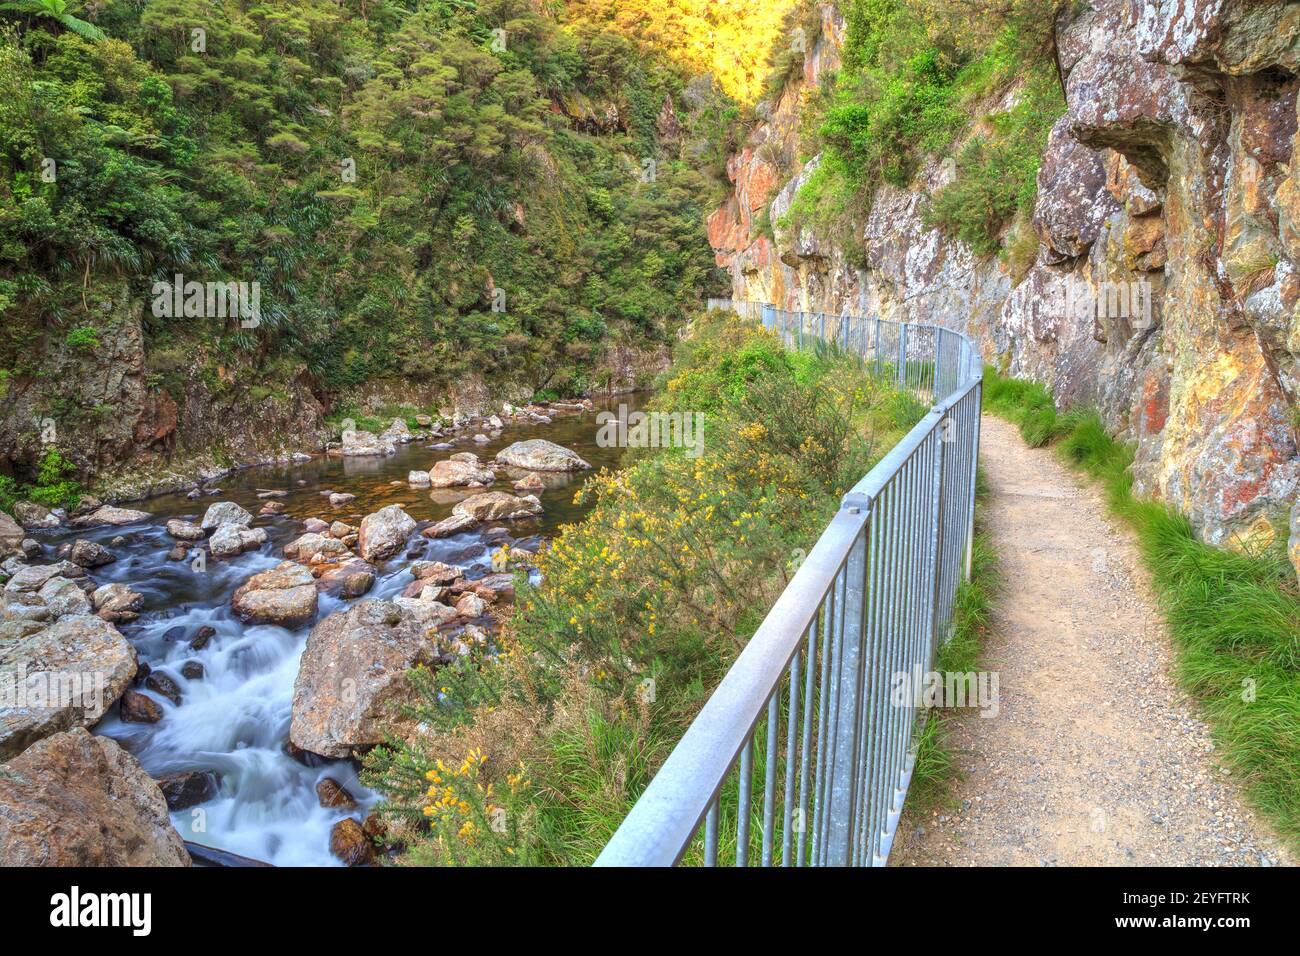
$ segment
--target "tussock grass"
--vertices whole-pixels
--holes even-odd
[[[986,409],[1017,424],[1031,446],[1055,440],[1057,450],[1072,466],[1101,483],[1110,509],[1134,529],[1175,645],[1177,675],[1183,687],[1199,701],[1222,758],[1245,785],[1247,797],[1294,849],[1300,849],[1300,602],[1295,573],[1285,554],[1285,534],[1277,533],[1271,543],[1228,550],[1198,541],[1188,520],[1162,504],[1138,498],[1132,492],[1132,450],[1109,436],[1098,414],[1082,408],[1057,415],[1049,392],[1040,385],[1003,379],[990,369],[986,373]]]

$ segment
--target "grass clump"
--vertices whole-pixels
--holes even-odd
[[[653,406],[659,411],[705,413],[704,454],[693,458],[683,449],[646,450],[619,472],[600,472],[578,494],[593,507],[585,520],[564,530],[537,559],[544,578],[538,587],[521,586],[516,612],[490,651],[477,651],[453,667],[414,675],[416,693],[404,714],[429,730],[393,737],[367,758],[367,779],[389,795],[384,807],[411,863],[479,863],[588,864],[594,859],[756,628],[853,483],[913,423],[888,386],[870,377],[861,361],[832,347],[789,353],[772,333],[733,318],[701,318],[691,339],[681,342]]]
[[[1235,551],[1199,542],[1188,519],[1160,503],[1138,498],[1132,492],[1132,449],[1111,437],[1096,412],[1079,408],[1056,416],[1049,393],[1040,386],[1006,380],[987,370],[985,382],[988,409],[1051,441],[1069,463],[1102,484],[1110,509],[1133,528],[1175,645],[1177,678],[1201,705],[1223,759],[1244,783],[1248,798],[1294,848],[1300,848],[1300,590],[1285,551],[1286,538],[1279,530],[1270,541],[1245,542]]]

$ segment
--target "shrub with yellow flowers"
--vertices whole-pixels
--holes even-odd
[[[491,654],[475,654],[446,669],[413,673],[416,698],[405,709],[427,732],[420,740],[394,740],[368,757],[371,780],[390,796],[388,812],[419,818],[424,832],[410,858],[446,862],[496,860],[589,863],[758,624],[852,484],[924,409],[869,376],[857,359],[829,348],[790,353],[767,331],[736,319],[701,319],[661,382],[652,410],[705,413],[704,453],[694,458],[681,448],[632,452],[626,468],[590,477],[577,497],[591,508],[583,522],[565,528],[537,558],[542,584],[520,582],[517,612]],[[511,823],[508,841],[484,832],[484,822],[503,806]],[[436,755],[472,742],[462,772],[449,772]],[[518,790],[509,784],[519,774],[534,785]]]

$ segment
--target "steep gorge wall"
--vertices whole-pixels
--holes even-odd
[[[924,198],[953,177],[953,164],[935,159],[907,189],[880,188],[864,230],[866,268],[856,268],[828,241],[807,231],[764,237],[758,228],[764,206],[777,223],[810,168],[782,177],[771,158],[793,154],[802,91],[836,68],[844,21],[832,3],[823,5],[823,37],[806,53],[804,74],[788,86],[731,164],[734,192],[708,223],[719,264],[731,272],[734,296],[805,310],[856,311],[965,329],[979,340],[986,360],[1014,375],[1047,383],[1062,405],[1082,402],[1097,406],[1114,432],[1137,447],[1134,470],[1138,491],[1178,506],[1207,540],[1228,544],[1240,533],[1269,534],[1267,518],[1288,510],[1297,523],[1300,364],[1300,169],[1294,169],[1300,41],[1300,4],[1225,0],[1099,0],[1058,20],[1058,44],[1068,110],[1054,128],[1040,168],[1034,226],[1040,244],[1034,265],[1016,282],[996,258],[983,258],[922,224]],[[1150,317],[1104,306],[1091,315],[1068,307],[1079,289],[1138,282],[1150,290]]]

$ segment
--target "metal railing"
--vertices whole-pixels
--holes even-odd
[[[913,694],[896,694],[905,673],[914,685],[933,669],[937,649],[949,634],[958,586],[970,574],[983,369],[979,351],[966,335],[935,326],[818,312],[788,312],[757,303],[710,300],[709,309],[730,309],[761,322],[794,348],[816,340],[835,343],[868,359],[873,371],[931,403],[933,408],[845,497],[839,510],[745,648],[595,862],[599,866],[663,866],[686,862],[710,865],[734,857],[736,865],[885,865],[908,789],[926,711]]]

